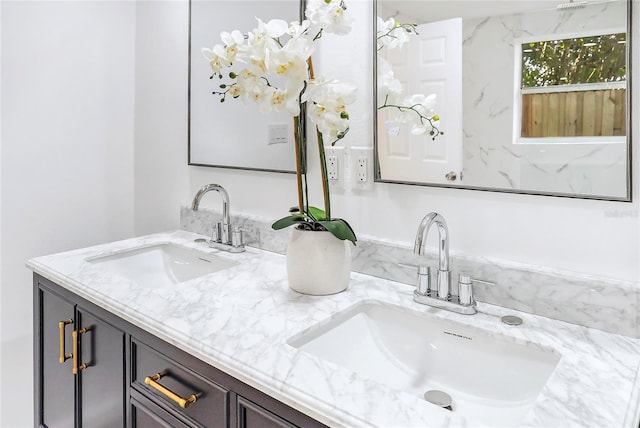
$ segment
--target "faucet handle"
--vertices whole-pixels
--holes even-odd
[[[233,226],[232,228],[231,239],[231,245],[234,247],[242,247],[244,246],[243,239],[243,232],[246,231],[238,226]]]
[[[403,263],[399,262],[398,265],[402,267],[411,268],[417,268],[417,286],[416,293],[426,296],[430,295],[431,291],[431,280],[430,267],[425,265],[419,265]]]
[[[212,228],[212,233],[210,242],[220,242],[221,240],[221,224],[219,223],[215,223]]]
[[[477,282],[489,285],[495,285],[495,282],[488,281],[471,277],[470,275],[463,274],[459,274],[458,289],[458,299],[460,304],[464,306],[470,306],[475,305],[475,302],[473,292],[473,283]]]

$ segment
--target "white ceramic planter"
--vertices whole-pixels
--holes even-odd
[[[338,293],[346,289],[349,283],[351,268],[351,242],[347,240],[340,240],[327,231],[311,231],[299,230],[294,228],[287,249],[287,263],[288,279],[290,288],[300,293],[314,295],[325,295]]]

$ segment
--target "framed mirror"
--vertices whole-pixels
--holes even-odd
[[[630,35],[631,1],[617,0],[571,1],[567,3],[546,0],[526,1],[376,0],[374,10],[376,74],[375,136],[376,180],[384,182],[618,201],[631,201],[631,104]],[[417,126],[409,108],[427,109],[435,128]]]
[[[304,10],[303,1],[281,0],[268,1],[260,0],[190,0],[189,53],[189,110],[188,165],[268,171],[272,172],[295,173],[295,154],[293,142],[293,118],[286,113],[266,112],[260,111],[256,104],[247,104],[230,96],[223,102],[211,92],[223,90],[215,79],[210,79],[213,72],[200,50],[205,47],[210,49],[221,42],[220,32],[238,30],[245,34],[258,26],[257,17],[266,22],[272,19],[282,19],[288,21],[300,21]]]

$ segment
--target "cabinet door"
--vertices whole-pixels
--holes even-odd
[[[125,426],[125,337],[124,333],[79,307],[77,311],[78,322],[79,375],[79,416],[82,427],[90,427],[117,428]]]
[[[74,305],[45,289],[35,286],[34,291],[35,356],[36,424],[50,428],[67,428],[74,427],[75,400],[74,391],[75,377],[72,373],[72,358],[65,359],[72,351],[72,331],[74,327]],[[61,364],[60,355],[61,350],[63,355]]]

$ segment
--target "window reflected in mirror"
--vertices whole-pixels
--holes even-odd
[[[519,45],[521,60],[520,80],[521,104],[521,138],[578,137],[624,137],[626,133],[626,32],[591,36],[526,42]]]

